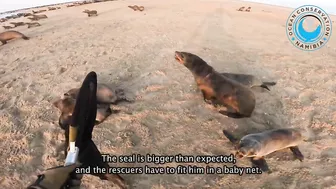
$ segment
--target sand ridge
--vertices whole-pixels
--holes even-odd
[[[151,0],[133,1],[116,1],[92,4],[44,12],[49,18],[39,21],[42,26],[34,28],[19,27],[14,28],[31,38],[27,41],[18,39],[0,47],[0,145],[0,188],[22,188],[35,179],[37,174],[49,167],[60,165],[64,160],[58,149],[64,139],[62,132],[58,125],[59,111],[50,103],[69,89],[80,84],[87,73],[93,70],[98,73],[98,81],[125,89],[125,93],[136,98],[135,103],[121,103],[113,107],[122,111],[110,117],[94,129],[93,139],[102,153],[108,153],[118,155],[136,153],[144,154],[149,153],[173,155],[178,153],[196,155],[205,154],[210,155],[231,154],[232,146],[222,133],[223,128],[234,130],[239,135],[280,127],[294,127],[305,128],[311,135],[312,141],[299,146],[306,159],[302,162],[292,160],[291,154],[287,151],[275,153],[266,158],[273,173],[269,175],[191,175],[121,175],[134,188],[150,188],[155,189],[178,188],[256,188],[336,188],[336,171],[331,168],[336,167],[336,94],[336,65],[334,61],[336,56],[336,38],[331,37],[327,45],[316,52],[304,52],[293,47],[288,40],[285,31],[286,20],[292,9],[266,5],[227,0],[195,1],[188,0],[156,1]],[[175,50],[183,50],[197,54],[219,71],[252,74],[266,80],[276,81],[277,85],[267,92],[254,89],[257,99],[257,106],[251,118],[236,120],[220,115],[210,106],[203,103],[201,95],[195,91],[194,81],[189,71],[173,59]],[[86,175],[83,179],[83,188],[112,188],[109,183]],[[126,6],[135,4],[145,6],[144,12],[133,11]],[[98,11],[99,17],[89,17],[81,11],[86,9]],[[242,6],[252,6],[251,12],[239,12],[235,10]],[[236,162],[238,166],[250,166],[248,159]],[[128,164],[116,164],[120,166],[135,166]]]

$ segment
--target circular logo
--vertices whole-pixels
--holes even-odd
[[[294,46],[302,50],[309,51],[313,51],[318,49],[324,46],[328,41],[331,35],[332,31],[332,22],[327,14],[324,10],[319,7],[312,5],[304,5],[294,10],[290,15],[287,21],[286,30],[288,38]]]

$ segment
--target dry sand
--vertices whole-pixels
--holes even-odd
[[[47,168],[62,164],[64,160],[59,148],[64,140],[63,133],[58,124],[59,111],[50,103],[72,87],[79,86],[88,71],[97,71],[99,81],[125,89],[128,96],[136,99],[136,103],[122,103],[113,107],[122,113],[112,115],[104,122],[93,129],[94,140],[101,152],[118,155],[135,153],[208,155],[230,154],[234,149],[222,133],[222,129],[234,130],[239,135],[282,127],[295,127],[306,129],[312,140],[299,146],[306,159],[302,162],[293,161],[292,154],[287,150],[269,155],[266,160],[274,173],[258,175],[122,175],[132,188],[143,189],[194,188],[226,188],[241,189],[252,188],[301,189],[336,188],[336,37],[332,36],[327,45],[316,52],[305,52],[297,49],[288,41],[285,31],[286,20],[292,9],[252,3],[226,0],[209,1],[175,0],[166,1],[149,0],[147,1],[116,1],[93,4],[45,12],[49,18],[41,21],[42,27],[28,29],[24,26],[14,28],[32,38],[28,41],[16,40],[0,47],[0,103],[1,107],[0,126],[0,189],[22,188],[35,179],[37,174]],[[253,74],[265,80],[277,81],[277,85],[269,91],[254,90],[257,98],[257,105],[252,117],[238,120],[228,118],[218,113],[210,106],[203,102],[200,94],[196,92],[193,78],[190,72],[174,60],[174,50],[189,51],[200,56],[219,71]],[[83,188],[113,188],[111,184],[91,176],[84,176]],[[82,12],[85,8],[98,10],[99,16],[89,18]],[[145,6],[145,12],[135,12],[126,6],[136,4]],[[241,6],[252,6],[251,13],[235,11]],[[249,166],[250,162],[246,159],[237,161],[237,166]],[[117,164],[117,166],[143,166],[143,164]]]

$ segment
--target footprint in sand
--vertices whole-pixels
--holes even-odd
[[[31,136],[28,140],[29,141],[28,144],[29,151],[32,157],[32,159],[28,162],[30,165],[30,166],[38,168],[37,167],[41,165],[42,165],[42,157],[45,153],[44,140],[43,132],[41,131],[37,131],[39,132],[33,132]]]
[[[13,79],[6,84],[5,87],[9,89],[13,87],[17,80],[15,77],[14,79]]]
[[[321,158],[336,158],[336,148],[327,148],[321,152]]]
[[[59,70],[59,74],[60,74],[64,73],[67,69],[63,67],[62,66]]]
[[[300,93],[299,96],[299,101],[300,101],[302,105],[307,105],[305,106],[309,105],[317,98],[315,93],[313,91],[309,90],[305,90],[305,91]]]

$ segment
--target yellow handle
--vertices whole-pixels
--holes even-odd
[[[77,127],[70,126],[69,129],[69,142],[75,142],[76,141],[77,133]]]

